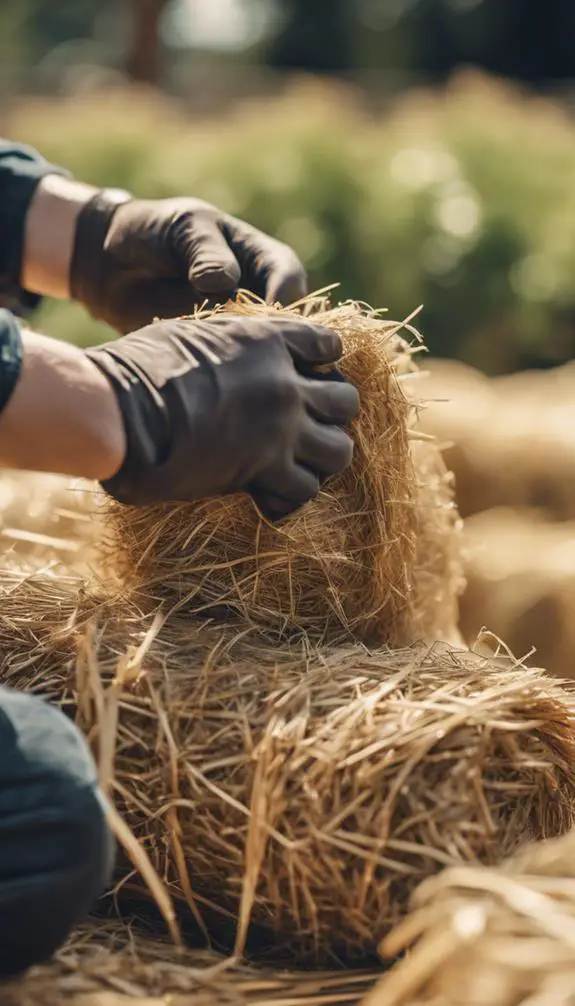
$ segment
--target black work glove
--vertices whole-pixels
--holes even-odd
[[[127,453],[120,471],[102,486],[118,501],[136,506],[165,501],[188,501],[241,491],[249,492],[266,518],[276,520],[289,514],[316,495],[325,478],[344,469],[352,459],[352,440],[342,428],[358,414],[358,391],[333,368],[341,353],[341,342],[337,333],[300,319],[223,316],[209,320],[177,320],[157,323],[86,353],[112,383],[123,416],[127,439]],[[334,380],[312,376],[314,367],[330,365]]]
[[[132,331],[158,318],[170,318],[191,314],[195,305],[228,300],[239,287],[248,290],[265,300],[284,304],[295,301],[306,293],[306,276],[302,264],[290,248],[238,219],[223,213],[208,203],[192,198],[178,198],[154,201],[131,200],[119,205],[103,191],[86,204],[78,218],[70,278],[71,296],[86,306],[92,315],[122,332]]]

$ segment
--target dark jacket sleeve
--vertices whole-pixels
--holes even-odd
[[[21,370],[23,350],[20,323],[16,317],[7,310],[0,308],[0,415],[12,396],[20,375]]]
[[[6,308],[17,314],[24,314],[37,306],[41,298],[23,290],[19,282],[26,213],[37,185],[46,174],[67,174],[60,169],[50,164],[31,148],[0,139],[0,307]]]

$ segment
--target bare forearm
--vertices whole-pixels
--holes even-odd
[[[89,361],[81,350],[28,331],[23,333],[23,360],[21,373],[13,393],[0,417],[0,467],[54,472],[92,479],[104,480],[112,476],[122,464],[126,448],[124,428],[114,392],[100,370]]]
[[[64,299],[69,298],[69,277],[78,215],[85,204],[90,200],[97,190],[87,185],[54,174],[46,176],[39,184],[35,192],[26,217],[21,274],[22,287],[34,293]]]

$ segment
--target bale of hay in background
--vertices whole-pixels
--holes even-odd
[[[460,515],[464,517],[494,505],[501,490],[498,483],[501,475],[492,473],[489,454],[481,449],[483,439],[494,424],[496,395],[488,378],[472,368],[454,361],[425,360],[426,371],[419,380],[418,393],[426,404],[421,413],[420,428],[435,439],[442,452],[447,469],[453,473],[455,480],[455,494]]]
[[[466,589],[460,600],[460,628],[471,645],[484,627],[507,644],[515,655],[545,668],[554,675],[565,678],[575,678],[575,524],[548,524],[541,513],[508,509],[498,509],[476,515],[465,522],[464,545]],[[492,651],[496,640],[486,638],[480,645]]]
[[[4,470],[0,472],[0,551],[5,557],[25,557],[26,562],[64,561],[68,568],[74,567],[78,573],[85,573],[95,558],[93,547],[98,537],[98,496],[92,483],[57,475]]]
[[[509,397],[515,400],[535,400],[541,403],[559,399],[563,401],[569,400],[572,396],[575,385],[575,363],[571,361],[549,369],[520,371],[496,377],[491,382],[494,389],[504,399]]]
[[[403,645],[424,631],[429,638],[458,639],[454,599],[461,587],[461,568],[455,542],[460,523],[440,453],[433,443],[418,444],[417,453],[411,449],[417,438],[413,352],[399,336],[400,327],[351,303],[322,311],[323,302],[308,301],[307,308],[315,320],[340,332],[344,347],[342,370],[359,388],[362,414],[353,425],[355,452],[351,468],[329,482],[318,498],[278,529],[261,522],[250,499],[240,496],[199,503],[136,510],[112,505],[106,519],[114,532],[109,543],[109,568],[118,576],[124,592],[130,586],[139,593],[139,603],[150,608],[163,601],[185,613],[220,618],[228,615],[277,633],[299,631],[318,641],[353,635],[371,644]],[[228,307],[234,314],[280,311],[244,298]]]
[[[421,395],[430,402],[422,417],[422,429],[436,437],[443,448],[447,466],[455,473],[457,503],[463,517],[498,506],[544,508],[553,518],[566,520],[575,517],[575,443],[572,432],[575,424],[575,368],[571,365],[552,371],[514,375],[491,381],[466,367],[451,362],[433,361],[429,365],[429,375],[421,380]]]
[[[91,922],[78,930],[52,961],[34,969],[22,980],[2,986],[2,1006],[147,1006],[243,1006],[321,1006],[351,1006],[359,1002],[377,979],[377,972],[314,972],[277,970],[230,963],[212,950],[178,950],[168,943],[142,935],[132,926]]]
[[[413,593],[418,602],[413,606],[410,639],[427,640],[438,638],[455,643],[462,642],[457,626],[459,618],[459,599],[465,585],[465,578],[462,569],[462,549],[461,524],[453,504],[454,485],[452,473],[447,469],[434,443],[412,441],[411,452],[418,481],[418,496],[416,534],[416,559],[412,573]]]
[[[272,646],[253,631],[171,619],[155,638],[140,610],[90,596],[60,576],[37,575],[25,581],[3,575],[0,622],[0,653],[3,683],[45,695],[74,715],[97,749],[104,780],[109,781],[119,808],[174,896],[219,934],[222,923],[235,929],[235,948],[241,953],[251,922],[266,932],[276,951],[318,961],[362,959],[404,914],[412,891],[422,879],[455,862],[498,863],[526,839],[560,835],[575,823],[575,736],[571,712],[572,694],[537,671],[486,660],[447,644],[369,651],[359,644],[318,648],[300,640]]]
[[[365,997],[362,1006],[536,1006],[572,1006],[575,987],[575,831],[559,839],[530,846],[500,869],[456,868],[423,884],[414,899],[414,912],[384,944],[381,950],[392,958],[415,942],[415,948]]]

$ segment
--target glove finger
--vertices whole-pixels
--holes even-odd
[[[321,487],[319,478],[314,472],[298,464],[294,464],[276,471],[271,471],[258,478],[257,483],[254,487],[250,487],[250,494],[265,518],[274,522],[299,510],[303,505],[316,497]]]
[[[334,364],[338,361],[342,353],[342,345],[340,336],[332,330],[305,320],[293,319],[288,320],[278,319],[278,328],[281,321],[281,334],[297,369],[302,373],[309,374],[311,367]]]
[[[338,383],[349,383],[348,380],[338,368],[334,366],[330,367],[329,370],[320,370],[313,366],[307,366],[300,365],[298,370],[301,375],[317,381],[334,381]]]
[[[286,264],[281,268],[275,268],[268,278],[265,293],[265,300],[272,304],[277,303],[287,306],[303,298],[308,293],[307,275],[302,266],[298,265],[291,268]]]
[[[123,303],[121,313],[117,320],[117,326],[120,331],[128,333],[152,323],[156,319],[172,319],[192,314],[195,306],[203,303],[205,298],[197,296],[186,280],[178,279],[163,279],[150,282],[149,281],[134,285],[130,292],[130,297]]]
[[[359,415],[360,404],[359,395],[354,385],[347,381],[332,380],[323,380],[315,378],[305,378],[306,389],[305,394],[308,413],[316,420],[321,423],[332,424],[344,426]]]
[[[302,431],[295,450],[295,457],[298,464],[311,470],[323,479],[332,475],[339,473],[350,465],[353,455],[353,442],[350,436],[339,427],[315,422],[309,418]]]
[[[274,240],[269,240],[262,248],[262,256],[265,256],[265,275],[264,279],[265,299],[271,303],[279,303],[286,306],[299,300],[308,293],[307,280],[307,275],[302,264],[293,250],[288,246]]]
[[[241,278],[241,267],[234,253],[216,222],[211,216],[196,213],[192,216],[185,217],[173,236],[175,251],[185,266],[190,283],[200,292],[207,295],[233,291],[237,288]]]
[[[287,245],[234,217],[226,217],[223,226],[223,230],[240,265],[242,272],[241,285],[266,301],[286,305],[300,299],[307,293],[307,276],[303,265],[293,250]]]

